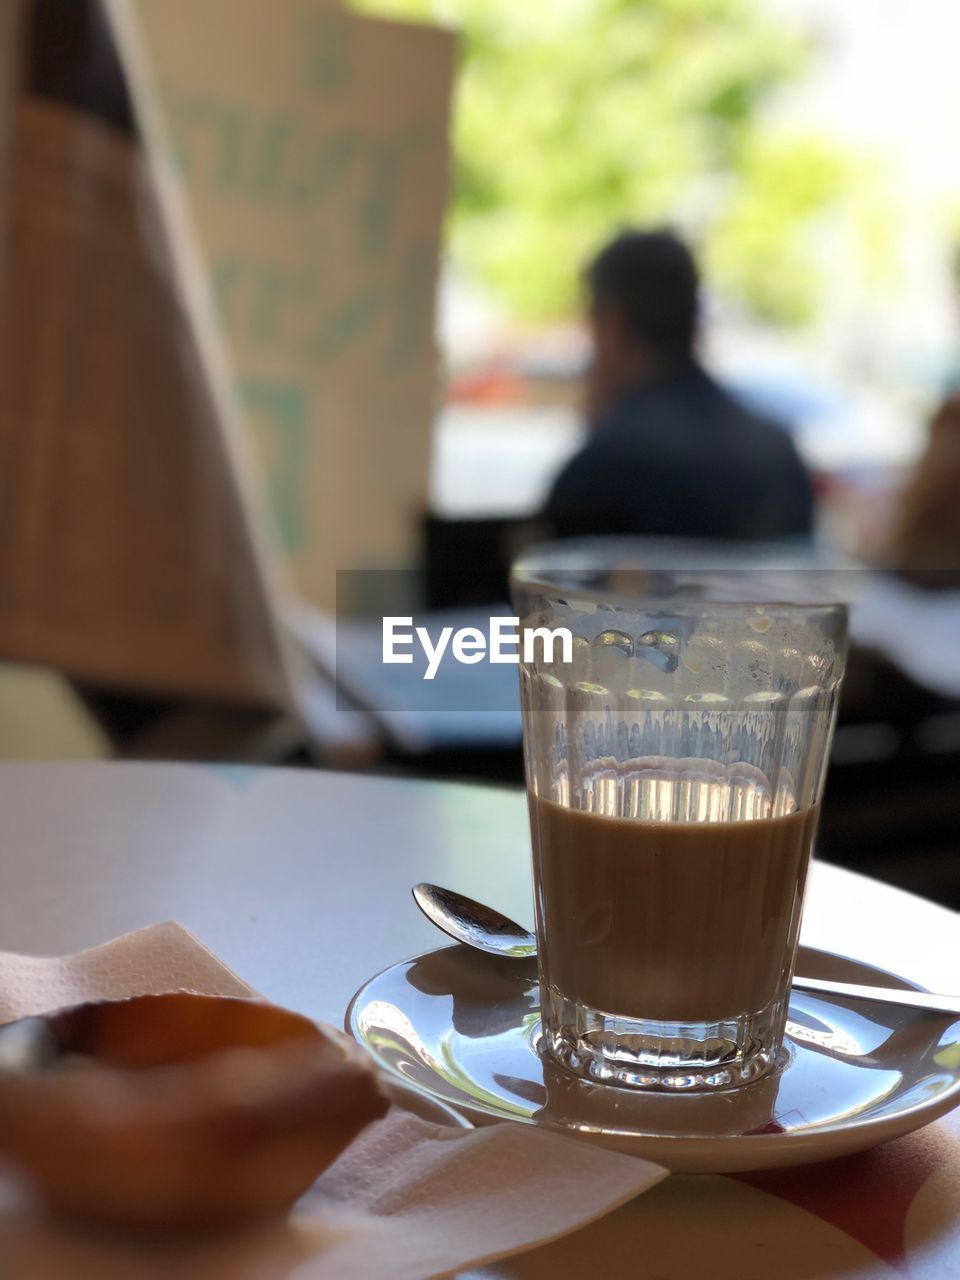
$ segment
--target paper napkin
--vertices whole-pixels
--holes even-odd
[[[471,1131],[433,1125],[394,1106],[384,1119],[366,1129],[298,1204],[286,1222],[204,1239],[123,1240],[66,1229],[30,1213],[10,1184],[0,1194],[0,1273],[23,1280],[177,1280],[430,1280],[520,1252],[576,1230],[643,1192],[667,1175],[661,1167],[529,1126],[506,1122]],[[133,933],[78,955],[47,959],[0,953],[0,1022],[83,1001],[180,990],[235,996],[253,996],[253,991],[183,928],[170,922]]]

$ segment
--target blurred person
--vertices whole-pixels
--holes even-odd
[[[810,479],[786,430],[749,412],[714,380],[697,359],[700,284],[694,259],[685,244],[669,231],[627,231],[607,245],[588,268],[589,316],[594,352],[586,389],[586,409],[591,438],[558,474],[541,515],[555,535],[625,534],[712,539],[776,539],[810,534],[813,504]]]
[[[959,361],[948,379],[944,398],[932,418],[927,444],[915,471],[905,487],[893,525],[889,548],[890,562],[901,575],[924,585],[954,588],[960,585],[960,408],[960,365]],[[960,317],[960,246],[956,246],[951,263],[952,290]]]
[[[953,246],[950,262],[950,291],[953,303],[955,320],[955,336],[960,338],[960,241]],[[952,362],[946,378],[943,393],[945,397],[960,396],[960,352],[955,349]]]
[[[894,523],[889,552],[890,563],[902,576],[922,585],[955,589],[960,586],[960,396],[959,392],[945,398],[932,419],[927,446],[913,475],[905,488]]]

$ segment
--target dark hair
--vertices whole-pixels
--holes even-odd
[[[594,306],[615,308],[622,313],[632,334],[670,356],[688,355],[692,349],[697,328],[699,284],[697,269],[691,252],[677,236],[666,230],[644,232],[627,230],[604,247],[587,269],[586,277]]]

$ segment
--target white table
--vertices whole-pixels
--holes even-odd
[[[409,898],[410,884],[422,879],[459,886],[529,923],[531,911],[525,798],[514,791],[298,771],[195,766],[0,764],[1,949],[39,954],[67,953],[162,919],[179,920],[264,996],[338,1025],[353,991],[373,972],[440,941]],[[675,1178],[576,1237],[487,1270],[485,1276],[534,1278],[555,1273],[561,1259],[569,1274],[618,1274],[650,1280],[710,1274],[712,1280],[798,1280],[841,1275],[873,1280],[907,1274],[927,1280],[960,1275],[960,1123],[955,1115],[872,1154],[771,1178]],[[804,926],[804,942],[855,956],[939,989],[960,989],[960,930],[954,913],[844,871],[820,864],[814,868]]]

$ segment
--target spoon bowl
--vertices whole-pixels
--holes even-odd
[[[450,937],[473,948],[495,956],[519,959],[535,957],[537,949],[535,936],[515,922],[490,907],[457,892],[427,883],[420,883],[413,888],[412,894],[420,910],[433,924]]]

